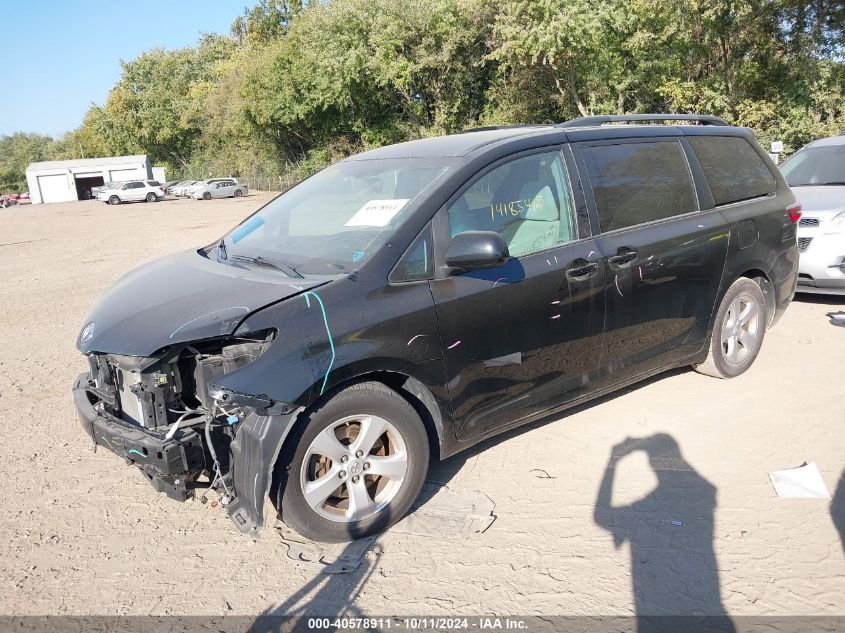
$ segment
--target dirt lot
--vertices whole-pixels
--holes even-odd
[[[551,421],[524,428],[436,466],[431,477],[449,492],[493,500],[496,519],[484,533],[454,534],[447,519],[431,512],[430,526],[445,526],[440,534],[426,536],[410,530],[389,532],[373,544],[353,573],[325,576],[292,561],[275,528],[254,543],[237,532],[222,510],[195,501],[182,505],[154,492],[138,473],[104,450],[95,454],[76,420],[70,397],[71,381],[87,365],[73,345],[87,309],[117,276],[159,255],[212,241],[267,198],[261,194],[237,200],[168,202],[111,207],[94,202],[30,206],[3,211],[0,270],[4,301],[0,358],[0,479],[5,483],[0,502],[0,614],[256,614],[264,612],[332,612],[344,609],[372,614],[625,614],[667,611],[742,614],[845,614],[845,556],[828,501],[777,499],[766,472],[815,460],[832,495],[845,468],[843,421],[845,329],[829,325],[825,312],[845,309],[845,299],[798,299],[768,336],[755,366],[741,378],[723,382],[688,371],[674,372]],[[649,438],[608,472],[615,480],[612,507],[598,495],[612,449],[628,437]]]

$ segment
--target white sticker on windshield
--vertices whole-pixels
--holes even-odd
[[[386,199],[384,200],[370,200],[346,222],[345,226],[374,226],[381,227],[387,225],[410,199]]]

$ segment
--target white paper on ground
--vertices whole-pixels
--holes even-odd
[[[379,227],[387,225],[393,218],[410,199],[386,199],[384,200],[370,200],[363,206],[346,222],[345,226],[375,226]]]
[[[790,498],[811,498],[832,499],[822,479],[815,462],[805,463],[801,467],[769,472],[768,474],[778,496]]]

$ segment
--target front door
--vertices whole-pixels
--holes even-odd
[[[681,139],[663,137],[656,139],[617,140],[576,145],[580,168],[586,171],[592,192],[587,198],[601,231],[596,241],[606,267],[604,300],[606,319],[601,362],[604,378],[596,387],[621,381],[689,357],[702,349],[721,281],[729,239],[728,227],[718,210],[701,211],[695,183],[701,184],[701,177],[694,178]]]
[[[597,248],[583,219],[576,218],[575,203],[566,166],[559,147],[511,157],[483,170],[438,216],[442,241],[468,230],[491,230],[499,232],[508,243],[511,259],[500,267],[437,278],[431,282],[444,353],[446,373],[458,438],[465,441],[492,434],[575,396],[585,388],[589,375],[597,370],[602,328],[602,300],[603,276]]]

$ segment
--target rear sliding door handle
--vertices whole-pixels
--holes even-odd
[[[576,266],[567,270],[565,274],[568,279],[573,280],[583,280],[588,278],[594,274],[598,269],[598,263],[589,263],[584,265]]]
[[[613,266],[620,268],[624,268],[631,264],[636,259],[639,254],[635,251],[628,251],[608,258],[608,263]]]

